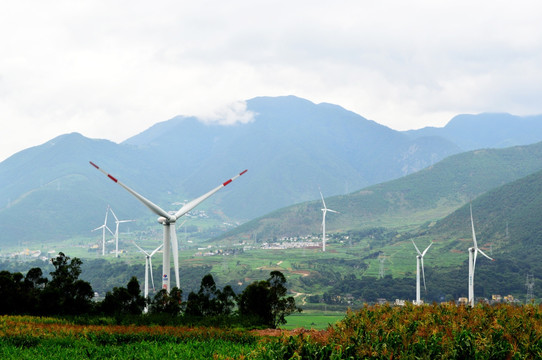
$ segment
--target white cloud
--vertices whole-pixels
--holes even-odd
[[[199,119],[206,123],[213,123],[222,125],[226,125],[245,124],[254,121],[254,116],[256,115],[254,112],[247,110],[247,105],[245,101],[238,101],[216,109],[213,113],[209,114],[203,114],[199,115]]]

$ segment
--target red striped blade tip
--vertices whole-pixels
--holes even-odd
[[[91,161],[88,162],[97,169],[99,169],[99,168],[96,164]]]
[[[247,169],[243,171],[238,175],[242,175],[245,174],[248,170],[249,169]]]

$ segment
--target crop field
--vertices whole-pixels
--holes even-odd
[[[501,305],[496,306],[480,305],[472,308],[448,304],[436,305],[394,307],[388,306],[368,306],[355,312],[349,312],[344,319],[324,330],[251,330],[196,327],[116,325],[83,325],[60,319],[19,316],[0,316],[0,359],[60,359],[87,358],[146,359],[169,358],[198,359],[350,359],[354,358],[379,359],[540,359],[542,355],[542,307],[529,305],[525,306]]]

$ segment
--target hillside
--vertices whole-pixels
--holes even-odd
[[[374,301],[378,298],[396,299],[413,299],[415,293],[416,253],[411,240],[423,248],[433,241],[432,246],[424,258],[427,290],[422,297],[427,301],[451,301],[467,295],[468,273],[468,248],[473,246],[469,207],[468,203],[444,218],[409,231],[397,232],[385,231],[347,232],[355,246],[335,241],[329,247],[346,253],[342,259],[334,254],[316,256],[305,265],[311,271],[310,275],[302,279],[302,283],[314,289],[316,284],[329,285],[322,298],[331,303],[343,303],[341,299],[346,294],[350,294],[353,298]],[[532,174],[493,189],[472,200],[473,215],[478,245],[487,254],[493,257],[495,262],[478,255],[474,285],[476,297],[491,298],[492,294],[513,295],[523,303],[525,299],[525,283],[527,275],[534,275],[534,297],[538,298],[542,290],[540,283],[542,268],[539,260],[542,252],[542,171]],[[378,277],[379,260],[383,260],[384,279]],[[345,238],[343,234],[338,234],[337,238]]]
[[[336,232],[371,227],[411,228],[417,225],[442,218],[472,199],[487,191],[542,169],[542,142],[533,145],[499,149],[477,150],[452,156],[432,166],[405,177],[365,188],[350,194],[325,198],[327,207],[341,213],[327,216],[326,227],[329,232]],[[249,238],[255,236],[262,241],[276,237],[314,234],[320,232],[322,201],[313,201],[290,206],[244,224],[226,234],[225,237],[238,237]]]

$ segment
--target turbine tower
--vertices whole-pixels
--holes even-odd
[[[115,218],[116,228],[115,235],[114,233],[115,239],[115,257],[119,257],[118,245],[119,227],[120,223],[124,223],[136,221],[134,220],[119,220],[116,216],[111,207],[109,209],[114,217]]]
[[[468,249],[469,253],[469,272],[468,301],[471,307],[474,307],[474,283],[473,283],[477,253],[480,253],[490,260],[494,261],[494,259],[485,254],[483,251],[478,248],[477,244],[476,237],[473,220],[472,209],[472,204],[470,204],[470,212],[472,231],[473,238],[473,242],[474,246]]]
[[[427,248],[422,252],[419,250],[413,240],[411,240],[416,250],[417,254],[416,259],[417,257],[416,287],[416,300],[415,304],[417,305],[421,305],[422,303],[420,297],[420,262],[421,264],[421,270],[423,279],[424,287],[425,291],[426,289],[425,277],[424,273],[423,258],[428,250],[431,246],[433,243],[431,242]]]
[[[323,208],[321,209],[323,213],[322,227],[323,231],[322,244],[322,251],[325,252],[326,250],[326,237],[325,224],[326,214],[328,211],[334,213],[339,213],[338,211],[332,210],[327,208],[325,203],[324,198],[321,191],[320,192],[320,193],[323,205]]]
[[[152,202],[121,182],[116,178],[102,169],[97,165],[90,161],[91,165],[100,171],[131,194],[141,202],[155,214],[159,216],[158,222],[164,226],[163,245],[163,261],[162,288],[170,292],[170,267],[171,263],[170,256],[170,249],[172,252],[176,280],[176,284],[180,289],[179,272],[178,244],[175,229],[175,224],[176,220],[183,216],[205,200],[240,176],[248,172],[245,170],[206,193],[182,206],[178,211],[173,214],[167,212]]]
[[[159,246],[149,254],[149,253],[144,250],[138,245],[134,242],[132,243],[146,256],[145,267],[145,275],[144,296],[146,301],[148,298],[149,288],[149,284],[148,280],[150,275],[153,291],[155,291],[154,280],[153,281],[152,268],[152,256],[164,245],[162,244]],[[148,308],[146,304],[144,311],[144,313],[148,313]]]
[[[106,210],[105,221],[104,219],[104,224],[92,230],[92,231],[96,231],[97,230],[102,229],[102,256],[106,255],[105,254],[105,235],[106,229],[113,235],[114,235],[107,225],[108,214],[110,209],[110,206],[108,205]]]

